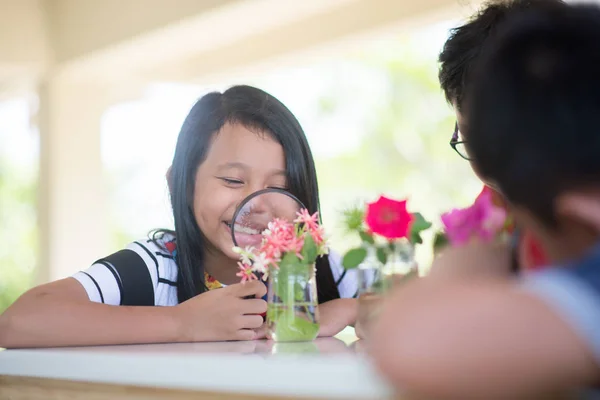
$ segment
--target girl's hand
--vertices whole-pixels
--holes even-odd
[[[340,332],[348,326],[352,326],[356,323],[358,303],[357,299],[336,299],[319,305],[320,323],[319,337],[334,336]]]
[[[357,320],[354,326],[355,330],[355,335],[360,339],[366,339],[366,332],[364,327],[360,323],[358,319]]]
[[[258,338],[257,331],[263,324],[263,317],[259,315],[267,311],[267,302],[261,299],[266,293],[267,289],[263,282],[254,281],[241,284],[234,284],[221,289],[214,290],[203,293],[189,300],[174,307],[176,311],[176,317],[179,328],[180,341],[185,342],[210,341],[241,340],[252,340]],[[256,296],[251,299],[243,299],[247,296]]]

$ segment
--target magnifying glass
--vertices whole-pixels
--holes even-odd
[[[277,219],[281,219],[290,222],[294,221],[297,217],[297,213],[305,207],[299,199],[290,193],[282,189],[268,188],[253,193],[246,197],[237,208],[233,216],[231,226],[231,235],[234,246],[248,249],[253,248],[255,252],[260,248],[262,241],[264,232],[268,227],[269,223]]]
[[[296,197],[283,189],[268,188],[253,193],[246,197],[240,204],[234,213],[231,225],[231,233],[233,244],[237,247],[245,248],[252,247],[257,250],[261,245],[264,231],[268,229],[268,224],[276,219],[281,219],[290,222],[294,221],[297,217],[297,213],[306,206]]]

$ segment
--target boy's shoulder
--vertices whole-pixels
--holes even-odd
[[[550,307],[575,331],[584,339],[594,354],[597,361],[600,362],[600,246],[597,246],[584,257],[572,262],[562,265],[528,273],[524,275],[522,284],[526,291],[541,299]]]

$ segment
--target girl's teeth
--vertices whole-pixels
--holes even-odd
[[[235,231],[241,233],[242,233],[253,235],[257,235],[261,233],[257,230],[244,226],[236,224],[235,227]]]

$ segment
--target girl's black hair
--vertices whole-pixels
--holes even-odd
[[[203,96],[192,108],[184,122],[178,138],[174,157],[168,178],[168,183],[174,218],[175,230],[174,234],[177,240],[177,251],[176,260],[178,267],[177,293],[179,302],[183,302],[207,290],[204,280],[204,237],[195,220],[193,206],[195,181],[197,169],[205,159],[210,147],[211,139],[226,123],[238,123],[244,126],[267,134],[280,143],[284,150],[289,191],[305,205],[311,214],[320,210],[317,177],[313,157],[304,132],[296,118],[287,107],[273,96],[257,88],[242,85],[232,87],[223,93],[215,92]],[[320,257],[316,264],[316,276],[319,302],[322,303],[340,297],[330,266],[328,257]],[[161,232],[169,231],[155,231],[154,238]]]

